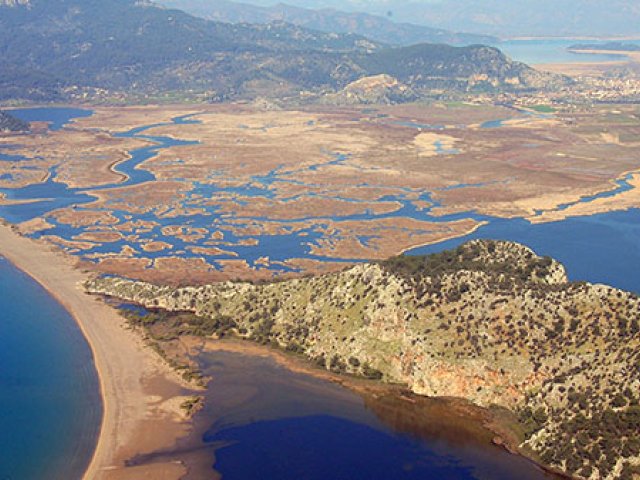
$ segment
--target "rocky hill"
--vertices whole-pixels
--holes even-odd
[[[25,132],[30,129],[30,125],[15,117],[6,112],[0,111],[0,132]]]
[[[362,8],[363,4],[368,6],[367,10],[381,12],[392,11],[395,19],[420,24],[435,25],[444,28],[495,35],[505,38],[521,37],[586,38],[637,37],[640,21],[640,5],[637,1],[623,0],[611,0],[606,3],[598,0],[441,0],[428,3],[428,8],[424,2],[401,0],[368,1],[364,2],[356,0],[324,0],[325,4],[329,2],[337,4],[346,9],[349,4]],[[309,0],[299,0],[300,3],[309,3]]]
[[[320,102],[324,104],[339,105],[358,105],[375,104],[379,105],[383,104],[388,105],[416,101],[419,97],[412,89],[395,78],[385,74],[381,74],[362,78],[351,83],[343,89],[335,94],[326,94],[321,97]]]
[[[346,12],[328,8],[320,9],[309,9],[283,3],[266,7],[246,3],[223,0],[212,2],[208,0],[160,0],[160,4],[184,10],[196,16],[212,20],[233,23],[269,23],[275,21],[285,21],[296,25],[321,31],[344,33],[352,32],[374,40],[392,45],[409,45],[421,43],[443,43],[455,45],[465,45],[495,43],[499,42],[498,38],[484,35],[461,33],[409,23],[397,23],[385,17],[358,12]]]
[[[442,45],[424,44],[404,49],[393,49],[355,34],[325,33],[281,22],[266,24],[233,24],[203,20],[181,11],[160,8],[150,3],[131,0],[32,0],[25,4],[13,0],[0,5],[0,41],[3,51],[0,61],[0,99],[23,98],[34,100],[144,98],[172,94],[174,99],[195,97],[216,101],[262,97],[299,98],[301,92],[335,92],[363,77],[388,73],[424,95],[433,87],[454,90],[511,90],[539,88],[563,80],[509,60],[497,50],[476,46],[455,48]]]
[[[550,258],[537,257],[529,248],[509,242],[472,241],[452,251],[425,257],[397,257],[384,262],[358,265],[340,273],[268,284],[230,283],[177,289],[111,277],[97,279],[86,286],[88,291],[124,299],[150,308],[193,313],[175,322],[161,315],[133,316],[133,320],[161,333],[164,338],[182,334],[209,335],[232,334],[259,342],[269,342],[303,355],[328,369],[406,385],[419,395],[462,397],[484,407],[500,406],[511,410],[520,418],[521,450],[553,467],[583,478],[630,478],[640,463],[640,300],[634,295],[605,286],[568,282],[562,266]]]
[[[433,46],[420,44],[412,46],[392,49],[381,49],[362,58],[360,65],[370,74],[389,74],[417,90],[434,89],[481,90],[504,89],[536,89],[553,88],[565,80],[555,75],[537,71],[520,62],[512,61],[497,48],[485,46],[476,46],[461,48],[444,45]]]

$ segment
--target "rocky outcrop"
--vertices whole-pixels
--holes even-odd
[[[526,247],[510,242],[472,241],[452,251],[425,257],[398,257],[381,263],[363,264],[335,274],[261,285],[228,283],[176,289],[111,277],[96,279],[87,285],[88,291],[125,299],[148,307],[195,313],[192,321],[179,324],[176,332],[206,335],[228,332],[260,342],[270,342],[304,355],[328,369],[404,384],[421,395],[462,397],[482,406],[500,405],[517,413],[523,425],[523,443],[539,454],[546,463],[584,477],[613,478],[640,458],[640,351],[640,300],[634,295],[605,286],[568,282],[562,265],[552,259],[540,257]]]
[[[365,77],[351,83],[338,93],[326,95],[320,98],[320,103],[335,105],[351,105],[368,104],[389,105],[416,101],[419,97],[411,88],[400,82],[395,78],[384,74]]]
[[[435,45],[422,44],[407,47],[378,51],[362,59],[359,64],[371,75],[378,73],[388,74],[410,86],[419,93],[430,90],[447,89],[474,91],[553,89],[572,82],[567,77],[538,71],[520,62],[513,61],[497,48],[479,45],[462,48],[458,48],[445,45]]]

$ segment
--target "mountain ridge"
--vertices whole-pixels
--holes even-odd
[[[503,38],[526,37],[624,37],[640,35],[640,3],[628,0],[612,0],[608,2],[597,0],[428,0],[295,0],[296,5],[311,8],[335,8],[347,11],[365,11],[371,14],[391,17],[397,22],[409,22],[420,25],[435,25],[441,28],[459,30],[472,33],[493,35]],[[261,5],[272,5],[280,0],[244,0]]]
[[[585,36],[623,36],[640,34],[640,4],[627,0],[613,0],[606,2],[595,0],[519,0],[515,2],[511,0],[441,0],[429,3],[427,8],[422,1],[402,0],[391,0],[383,2],[376,2],[369,8],[378,12],[392,11],[394,18],[419,24],[437,25],[443,28],[456,28],[469,32],[495,35],[502,38],[509,37],[536,36],[568,37]],[[354,8],[360,7],[361,3],[348,2]]]
[[[559,81],[560,77],[538,72],[523,64],[511,61],[498,50],[483,46],[455,47],[427,44],[395,49],[357,35],[319,32],[281,22],[262,25],[213,22],[197,18],[178,10],[170,10],[131,0],[30,0],[28,5],[0,6],[0,44],[5,46],[5,54],[0,60],[0,99],[22,98],[37,101],[98,99],[111,96],[146,97],[174,92],[184,97],[195,96],[213,101],[280,96],[296,98],[304,91],[319,95],[326,91],[336,91],[363,77],[385,73],[396,77],[424,95],[434,88],[454,91],[535,89]]]
[[[443,43],[461,46],[476,44],[498,43],[498,38],[486,35],[459,33],[442,29],[406,23],[396,23],[385,17],[357,12],[344,12],[333,8],[313,9],[299,7],[285,3],[280,3],[267,7],[233,1],[219,0],[214,3],[204,0],[162,0],[158,3],[174,8],[179,8],[197,16],[208,19],[232,23],[269,23],[273,21],[285,21],[296,25],[321,31],[334,31],[340,33],[352,32],[374,40],[392,45],[405,46],[420,43]]]

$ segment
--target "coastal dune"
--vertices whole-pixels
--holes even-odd
[[[176,400],[184,391],[176,375],[149,349],[145,347],[141,338],[135,333],[126,329],[123,318],[111,307],[85,293],[82,285],[89,276],[75,268],[74,261],[44,245],[16,233],[10,226],[0,225],[0,254],[32,277],[63,305],[76,320],[91,348],[99,378],[103,403],[103,416],[100,433],[94,455],[84,475],[85,480],[101,479],[110,480],[145,478],[165,480],[177,479],[187,471],[181,463],[161,463],[125,468],[125,461],[134,455],[172,446],[177,438],[187,433],[189,427],[182,417]]]

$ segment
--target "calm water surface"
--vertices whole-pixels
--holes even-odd
[[[225,352],[215,352],[204,355],[204,371],[213,378],[207,397],[207,406],[197,419],[210,425],[202,435],[202,442],[215,448],[215,468],[228,480],[297,480],[492,479],[538,480],[551,478],[525,459],[511,455],[490,443],[491,436],[476,423],[452,415],[443,401],[421,399],[415,404],[398,398],[396,394],[360,396],[330,382],[291,372],[271,359]]]
[[[607,43],[602,41],[596,41],[568,39],[537,39],[533,40],[511,40],[502,42],[494,45],[514,60],[530,64],[565,63],[601,62],[618,61],[625,58],[623,56],[610,54],[579,54],[568,51],[569,47],[576,44],[590,44]],[[625,43],[640,44],[638,40],[623,41]]]
[[[640,209],[632,209],[627,211],[621,211],[582,217],[573,217],[562,221],[540,224],[532,224],[523,220],[507,220],[488,217],[477,217],[489,220],[489,224],[479,229],[471,235],[461,238],[412,250],[408,254],[428,254],[455,247],[473,238],[501,239],[515,241],[529,246],[541,255],[548,255],[563,263],[571,280],[602,283],[638,293],[640,293]]]
[[[12,115],[26,122],[36,122],[43,121],[49,123],[49,129],[56,131],[61,129],[75,118],[89,117],[93,113],[91,110],[75,108],[57,108],[43,107],[41,108],[26,108],[11,110]]]
[[[5,260],[0,259],[0,480],[68,480],[80,478],[92,455],[99,430],[102,412],[98,381],[90,349],[75,323],[63,307],[50,297],[48,293],[29,277],[18,270]]]

